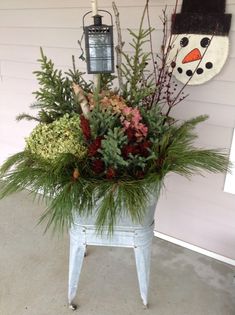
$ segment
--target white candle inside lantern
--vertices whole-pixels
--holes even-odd
[[[93,15],[94,16],[98,14],[97,5],[97,0],[91,0],[92,13]]]

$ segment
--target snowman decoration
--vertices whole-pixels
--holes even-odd
[[[185,84],[193,85],[197,85],[205,83],[219,73],[225,64],[228,55],[229,47],[229,40],[228,35],[231,23],[231,14],[225,14],[225,0],[183,0],[181,12],[173,16],[172,25],[172,34],[169,40],[170,49],[168,59],[170,62],[170,67],[176,79]]]

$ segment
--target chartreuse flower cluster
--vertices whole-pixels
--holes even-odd
[[[26,138],[26,150],[30,151],[33,154],[51,162],[57,158],[62,154],[68,153],[72,154],[79,160],[83,159],[86,155],[87,151],[86,147],[82,144],[81,138],[80,119],[78,114],[74,114],[71,118],[68,113],[63,116],[63,117],[58,119],[49,124],[41,123],[36,126],[28,138]]]

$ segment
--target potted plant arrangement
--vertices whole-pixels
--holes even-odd
[[[51,226],[62,229],[70,227],[76,215],[90,216],[96,208],[95,223],[99,232],[106,226],[111,234],[120,216],[128,215],[134,223],[143,220],[149,201],[153,196],[157,199],[167,174],[173,172],[187,177],[205,170],[211,172],[226,172],[228,168],[228,156],[218,150],[197,148],[192,143],[197,137],[195,127],[207,119],[207,115],[180,122],[171,117],[171,109],[185,98],[184,87],[178,87],[172,76],[174,69],[172,62],[170,68],[168,59],[170,44],[167,49],[165,37],[161,56],[154,56],[151,47],[152,28],[143,29],[143,19],[148,10],[148,1],[137,33],[130,31],[133,54],[129,55],[119,47],[119,61],[117,65],[118,80],[111,74],[100,74],[96,84],[83,78],[83,74],[76,67],[73,58],[73,68],[64,74],[55,68],[53,62],[46,57],[42,49],[40,58],[41,70],[35,72],[39,85],[39,90],[35,92],[36,103],[30,107],[38,110],[37,116],[33,117],[27,114],[18,115],[18,119],[33,119],[39,122],[27,138],[24,150],[8,158],[0,169],[2,182],[0,194],[1,198],[18,191],[28,189],[47,202],[47,209],[42,215],[40,221],[47,221],[47,228]],[[150,45],[150,53],[145,52],[144,47],[147,41]],[[120,82],[113,88],[115,81]]]

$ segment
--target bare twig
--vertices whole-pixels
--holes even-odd
[[[117,60],[117,72],[118,76],[119,88],[121,90],[123,90],[123,85],[124,87],[123,80],[121,67],[122,63],[122,52],[124,44],[124,43],[122,40],[121,28],[120,25],[119,12],[115,3],[116,2],[112,2],[112,5],[115,16],[115,20],[117,32],[118,42],[117,46],[115,47]]]
[[[156,73],[157,71],[155,61],[153,49],[152,37],[152,33],[151,31],[149,35],[150,43],[150,50],[152,61],[154,74],[155,80],[156,83],[157,81],[157,73]],[[152,29],[151,24],[149,10],[149,6],[147,1],[147,14],[148,28],[151,29]]]
[[[167,80],[167,64],[166,66],[168,54],[169,53],[168,48],[166,50],[166,43],[168,35],[167,26],[166,7],[163,11],[162,23],[163,25],[163,35],[160,56],[159,55],[160,66],[158,63],[155,67],[157,75],[156,86],[155,94],[153,98],[152,97],[151,107],[154,102],[158,103],[161,100],[162,94],[165,87],[165,84]]]
[[[154,103],[158,103],[164,98],[165,98],[167,105],[170,106],[171,102],[169,95],[170,95],[171,80],[172,76],[169,71],[169,67],[167,63],[168,61],[169,54],[172,48],[172,32],[168,30],[167,23],[167,14],[166,16],[167,7],[162,11],[163,15],[161,19],[163,27],[163,36],[160,55],[157,55],[158,61],[156,62],[154,67],[157,78],[156,83],[156,88],[153,98],[152,96],[151,107]],[[172,16],[172,23],[174,23],[176,12],[177,12],[178,0],[176,0],[175,5]],[[167,96],[162,96],[165,94]]]
[[[81,61],[86,61],[85,54],[84,50],[82,46],[82,42],[84,35],[84,33],[83,33],[80,41],[79,39],[77,42],[81,50],[81,56],[80,54],[79,59],[83,60]]]

